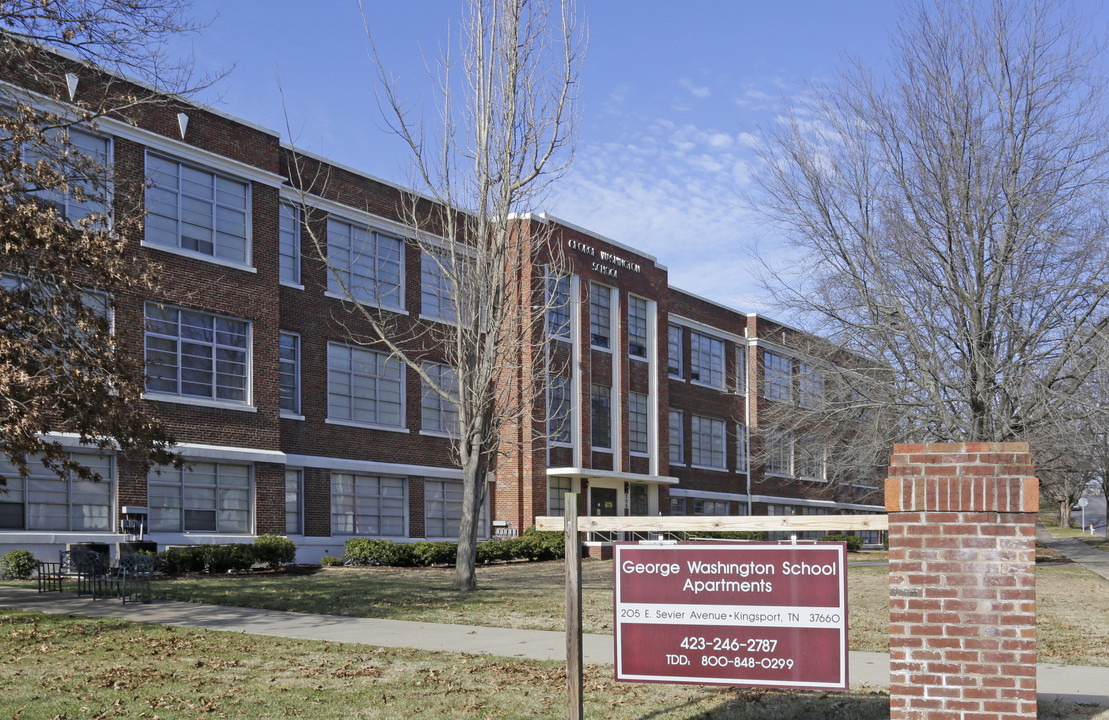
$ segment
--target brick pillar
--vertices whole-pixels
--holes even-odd
[[[949,443],[895,445],[885,489],[886,508],[889,513],[891,720],[925,720],[1019,718],[1037,717],[1035,579],[1035,520],[1038,507],[1038,484],[1026,443]]]

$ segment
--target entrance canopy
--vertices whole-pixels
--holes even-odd
[[[548,477],[568,477],[580,479],[592,479],[660,485],[677,485],[679,481],[678,477],[663,476],[576,467],[563,467],[561,468],[549,468],[545,471]]]

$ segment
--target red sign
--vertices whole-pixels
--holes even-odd
[[[688,683],[833,690],[847,690],[846,543],[807,545],[756,543],[684,543],[669,545],[617,543],[614,548],[616,675],[618,681]]]

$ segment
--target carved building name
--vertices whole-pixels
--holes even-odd
[[[640,264],[604,250],[598,251],[591,245],[575,239],[569,239],[566,246],[571,250],[596,258],[591,264],[592,270],[603,275],[614,278],[618,277],[618,267],[638,273],[642,272]]]

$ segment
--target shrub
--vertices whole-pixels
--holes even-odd
[[[228,545],[202,545],[207,572],[211,574],[223,574],[230,571],[237,571],[248,570],[253,564],[255,559],[253,546],[245,544],[232,544]]]
[[[457,557],[457,543],[446,541],[422,541],[413,544],[413,552],[414,564],[421,566],[444,565],[454,565]]]
[[[543,532],[536,530],[534,526],[529,526],[519,539],[523,542],[523,552],[521,557],[533,561],[560,559],[565,558],[565,536],[564,532],[550,531]]]
[[[705,531],[707,532],[685,533],[676,533],[680,539],[685,540],[693,539],[700,540],[730,540],[753,541],[764,541],[768,538],[766,532],[762,531]]]
[[[180,548],[167,549],[156,554],[156,569],[166,574],[171,575],[194,572],[204,572],[206,564],[204,546],[197,545]]]
[[[517,559],[519,555],[519,549],[517,539],[497,539],[480,543],[477,547],[476,558],[477,563],[482,564]]]
[[[373,538],[348,538],[344,544],[344,557],[352,563],[358,565],[380,565],[387,566],[408,567],[415,564],[413,545],[406,543],[398,543],[388,540]]]
[[[846,542],[848,552],[859,552],[862,548],[863,542],[863,538],[860,536],[841,534],[828,534],[821,540],[828,542]]]
[[[37,560],[27,549],[15,549],[0,557],[0,577],[18,579],[29,579],[37,568]]]
[[[321,565],[331,567],[336,567],[343,566],[344,562],[341,557],[327,556],[323,556],[321,559]]]
[[[295,562],[296,552],[295,543],[287,537],[275,535],[260,535],[255,540],[253,544],[254,557],[258,562],[266,564],[271,570],[277,570],[281,565]]]

